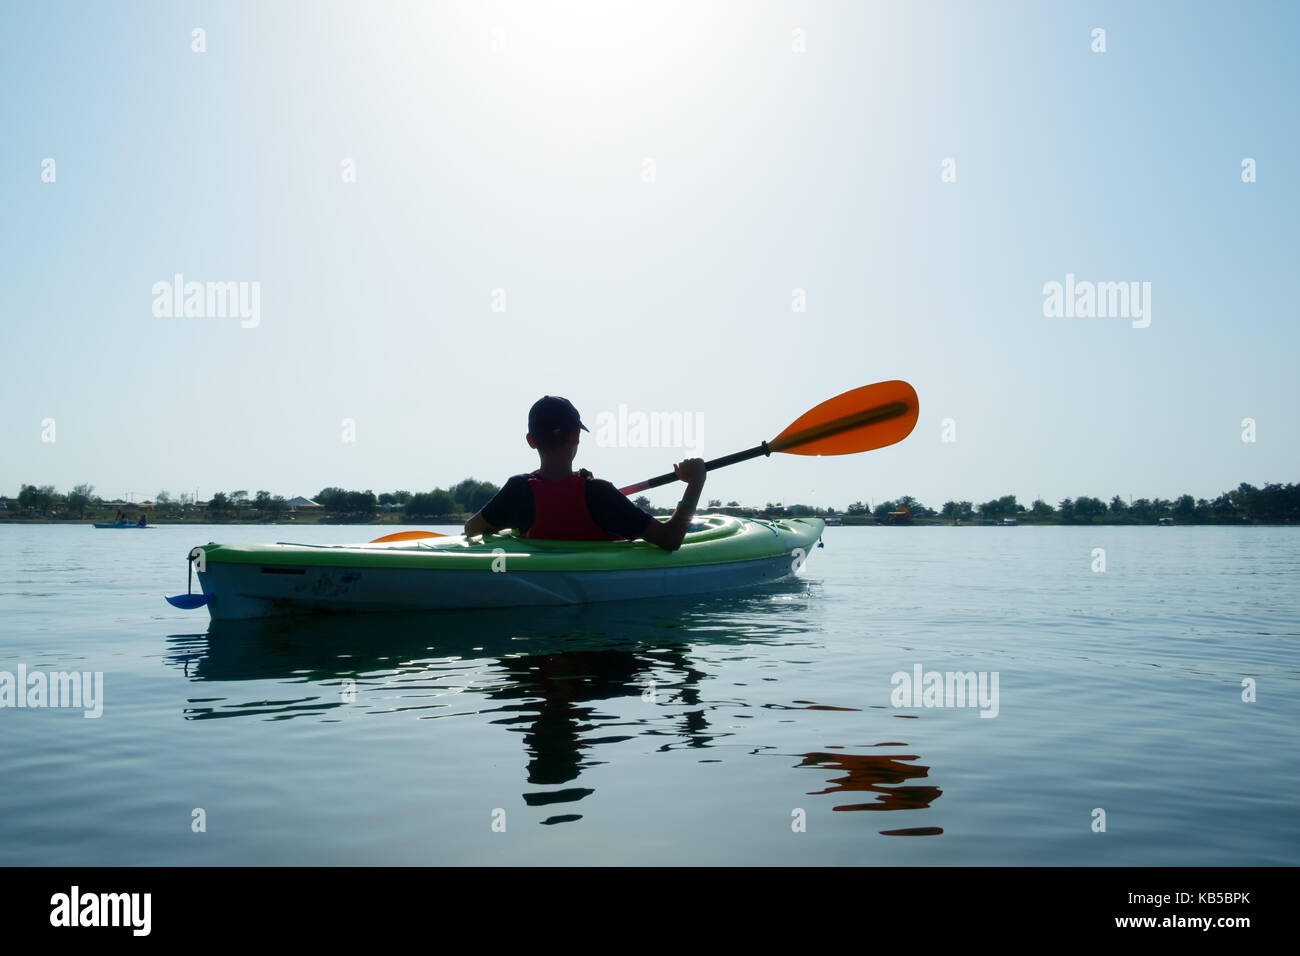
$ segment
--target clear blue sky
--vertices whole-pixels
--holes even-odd
[[[104,497],[241,489],[311,495],[323,486],[423,490],[471,475],[497,482],[536,463],[523,439],[528,405],[544,392],[569,396],[593,428],[600,411],[678,411],[701,416],[705,458],[757,444],[822,399],[860,384],[902,377],[920,394],[921,422],[904,444],[856,457],[751,462],[712,475],[705,496],[832,505],[911,494],[936,507],[948,498],[1211,495],[1241,482],[1300,481],[1296,238],[1300,5],[1283,3],[842,3],[45,3],[9,8],[0,37],[0,356],[0,490],[91,482]],[[1043,286],[1070,273],[1080,280],[1151,282],[1151,326],[1138,330],[1123,318],[1045,318]],[[153,285],[180,272],[187,280],[260,282],[260,319],[155,317]],[[620,484],[652,475],[695,450],[598,447],[592,436],[578,463]],[[1257,183],[1240,181],[1244,157],[1257,161]],[[942,419],[956,420],[956,442],[941,441]],[[807,311],[791,311],[793,289],[806,289]],[[1257,441],[1240,440],[1245,417],[1257,421]],[[1106,53],[1091,51],[1095,27],[1106,30]],[[191,51],[193,28],[205,30],[206,52]],[[41,182],[44,159],[55,160],[56,182]],[[356,183],[342,182],[343,160],[355,160]],[[793,30],[805,30],[806,52],[792,50]],[[958,181],[940,181],[950,156]]]

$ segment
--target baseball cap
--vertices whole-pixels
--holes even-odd
[[[565,398],[547,395],[535,402],[530,410],[528,420],[528,430],[536,439],[539,435],[569,432],[578,429],[590,431],[581,421],[578,410]]]

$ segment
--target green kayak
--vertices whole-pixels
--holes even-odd
[[[508,534],[481,537],[447,536],[402,541],[345,545],[277,544],[208,544],[191,553],[212,619],[243,619],[286,614],[564,605],[722,591],[779,580],[796,572],[820,538],[825,523],[820,519],[755,520],[721,515],[700,515],[693,522],[679,551],[667,552],[645,541],[577,542],[530,539]]]

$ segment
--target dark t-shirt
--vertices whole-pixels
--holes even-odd
[[[636,506],[610,482],[589,477],[590,473],[582,469],[580,473],[587,477],[585,499],[588,510],[594,522],[604,530],[628,539],[639,538],[653,516]],[[495,528],[512,528],[521,533],[527,532],[535,518],[533,494],[529,482],[530,474],[513,475],[495,496],[481,510],[482,519]]]

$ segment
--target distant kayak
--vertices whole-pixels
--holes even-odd
[[[196,549],[195,566],[203,592],[181,606],[207,606],[214,621],[302,613],[431,610],[567,605],[724,591],[780,580],[794,574],[820,539],[825,523],[819,519],[751,520],[722,515],[702,515],[693,522],[679,551],[669,552],[644,541],[560,541],[524,538],[509,534],[466,539],[463,535],[354,545],[265,544],[233,545],[213,543]]]
[[[115,529],[124,528],[145,529],[152,528],[152,525],[141,525],[137,523],[117,522],[110,522],[106,523],[94,523],[93,527],[99,529]]]

